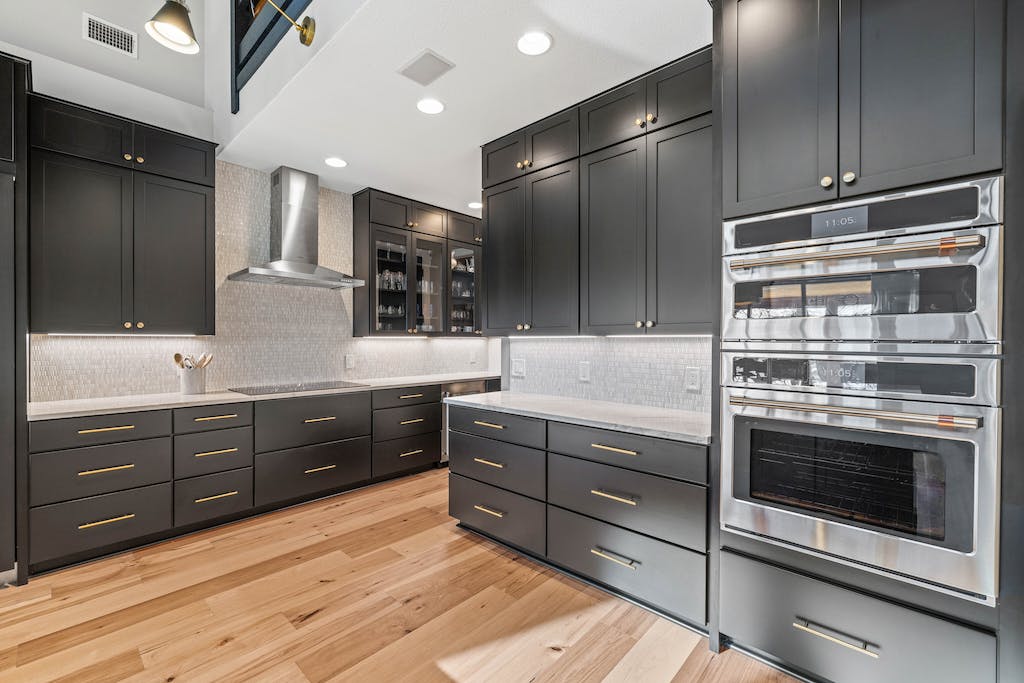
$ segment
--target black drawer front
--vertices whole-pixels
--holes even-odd
[[[170,482],[152,486],[35,508],[29,511],[30,529],[30,565],[149,535],[169,529],[172,525],[172,491]]]
[[[372,455],[372,477],[385,476],[401,472],[420,468],[440,461],[440,442],[441,436],[439,432],[402,438],[373,444]]]
[[[996,639],[990,635],[731,553],[721,553],[721,630],[740,644],[762,650],[798,668],[837,683],[902,683],[908,681],[993,683],[996,679]]]
[[[546,453],[542,451],[457,432],[449,432],[449,455],[451,472],[541,500],[546,498]]]
[[[177,409],[173,411],[174,434],[182,434],[210,431],[252,425],[253,419],[253,403],[236,403],[228,404]]]
[[[371,444],[369,436],[353,439],[264,454],[255,455],[255,488],[254,501],[257,506],[308,496],[368,480],[371,476]]]
[[[31,452],[39,452],[152,438],[171,434],[171,411],[164,410],[29,422],[29,444]]]
[[[545,508],[544,503],[451,473],[449,485],[449,514],[468,527],[476,529],[510,544],[540,556],[546,553]]]
[[[370,393],[348,394],[262,401],[255,405],[255,449],[257,453],[281,450],[305,445],[329,442],[369,435],[371,431]]]
[[[706,556],[548,505],[548,559],[587,577],[630,595],[664,611],[699,624],[706,623],[705,599],[706,591]]]
[[[607,430],[555,422],[549,422],[549,450],[638,471],[652,473],[702,484],[707,484],[707,447]]]
[[[546,445],[546,425],[544,420],[498,412],[452,405],[449,409],[449,429],[535,448],[543,449]]]
[[[174,436],[174,476],[178,479],[210,474],[245,467],[251,467],[253,463],[253,431],[251,427],[240,427],[232,429]]]
[[[634,472],[601,464],[551,453],[548,457],[548,502],[590,516],[679,545],[704,553],[707,549],[706,516],[707,490],[703,487],[652,475]]]
[[[171,438],[162,438],[34,454],[30,455],[30,506],[37,506],[93,496],[170,481],[172,477]]]
[[[428,404],[386,409],[373,411],[373,435],[374,441],[382,441],[433,432],[439,432],[441,428],[441,403]]]
[[[252,467],[174,482],[174,526],[183,526],[214,519],[248,510],[253,506],[253,469]]]
[[[438,403],[441,399],[441,392],[440,385],[426,385],[393,389],[385,389],[372,392],[372,404],[374,410],[426,403]]]

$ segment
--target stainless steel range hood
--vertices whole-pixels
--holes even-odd
[[[318,265],[318,176],[282,166],[272,173],[271,195],[270,262],[239,271],[228,276],[229,280],[269,283],[335,289],[364,286],[364,281]]]

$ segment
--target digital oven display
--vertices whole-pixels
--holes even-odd
[[[824,212],[811,214],[811,238],[821,238],[868,232],[869,222],[868,218],[869,206],[865,205]]]

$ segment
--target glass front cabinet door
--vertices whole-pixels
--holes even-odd
[[[415,267],[410,272],[412,281],[409,293],[410,328],[413,334],[439,335],[444,333],[443,323],[445,314],[444,291],[447,272],[444,239],[436,239],[412,232],[411,238],[414,260],[410,265]]]
[[[410,270],[409,266],[410,234],[404,231],[375,228],[372,236],[374,247],[375,286],[374,331],[378,334],[410,334],[412,327],[409,316],[409,292]]]
[[[482,330],[476,303],[479,280],[479,268],[481,261],[481,247],[455,242],[449,242],[448,250],[450,263],[450,289],[448,317],[448,334],[469,335],[480,334]]]

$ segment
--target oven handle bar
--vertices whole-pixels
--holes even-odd
[[[982,418],[945,415],[932,415],[846,407],[747,398],[734,396],[729,398],[729,405],[788,410],[809,413],[817,413],[855,417],[860,417],[952,429],[979,429],[982,425]]]
[[[929,251],[934,251],[943,256],[952,255],[961,249],[980,248],[985,245],[985,238],[981,234],[968,235],[903,243],[835,250],[812,253],[802,253],[786,255],[735,259],[730,262],[729,267],[734,271],[759,267],[846,259]]]

